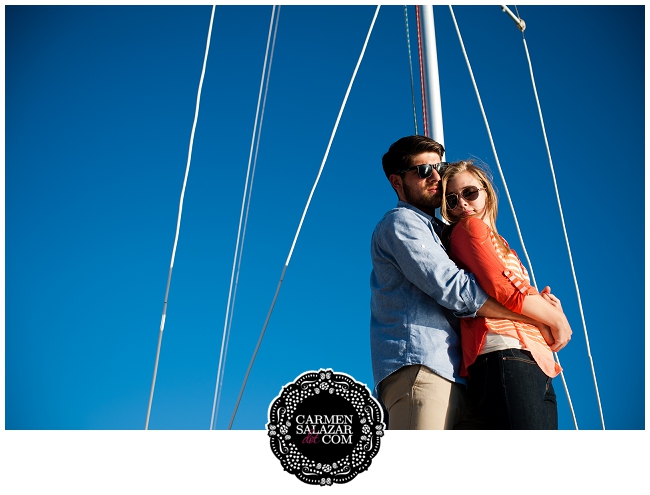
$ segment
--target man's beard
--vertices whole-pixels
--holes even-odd
[[[403,186],[404,197],[406,202],[433,216],[435,209],[439,207],[441,200],[439,195],[427,196],[426,197],[423,191],[415,191],[410,187],[405,184]]]

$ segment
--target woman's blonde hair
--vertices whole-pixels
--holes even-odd
[[[486,213],[485,218],[496,239],[497,243],[505,255],[511,251],[498,233],[496,226],[496,220],[498,212],[498,201],[495,189],[492,182],[492,177],[486,166],[483,168],[474,163],[472,159],[450,163],[445,171],[441,179],[443,194],[443,198],[441,206],[441,215],[452,225],[458,222],[458,219],[452,219],[446,203],[447,185],[448,181],[454,177],[464,172],[470,172],[479,183],[486,193],[486,204],[485,202]]]

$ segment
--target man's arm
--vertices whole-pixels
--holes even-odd
[[[508,319],[520,321],[524,323],[535,325],[539,328],[542,335],[549,346],[553,344],[555,340],[549,326],[522,314],[517,313],[512,311],[501,304],[490,296],[485,303],[477,312],[477,316],[483,317]]]
[[[400,208],[387,215],[373,238],[373,258],[380,258],[397,268],[407,280],[442,306],[450,310],[458,317],[473,317],[488,297],[487,293],[481,288],[473,276],[458,267],[449,257],[433,230],[431,222],[410,209]]]
[[[571,337],[572,331],[566,318],[562,312],[555,309],[555,311],[549,309],[552,305],[543,300],[541,295],[528,295],[524,301],[521,315],[510,310],[491,297],[486,302],[477,312],[477,316],[492,318],[501,318],[519,321],[537,326],[545,340],[553,351],[557,352],[567,345]]]
[[[522,309],[522,313],[546,324],[550,326],[554,339],[554,343],[550,346],[551,350],[557,352],[567,345],[571,338],[572,331],[565,315],[561,309],[559,309],[551,303],[545,300],[543,296],[537,294],[535,295],[528,295],[524,300]]]
[[[536,325],[538,322],[527,316],[514,312],[504,306],[495,299],[491,295],[481,308],[477,312],[477,316],[483,317],[516,320],[526,323]]]

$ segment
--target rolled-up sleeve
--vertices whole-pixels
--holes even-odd
[[[487,299],[487,294],[479,285],[474,276],[459,268],[449,257],[433,228],[430,221],[408,209],[403,208],[395,211],[390,222],[383,224],[385,231],[381,234],[383,255],[398,267],[400,272],[414,285],[444,307],[452,310],[457,317],[473,317]]]
[[[521,279],[513,275],[507,268],[495,250],[494,244],[490,235],[490,229],[482,220],[473,217],[462,220],[454,228],[450,240],[450,249],[451,257],[475,276],[481,286],[488,294],[510,310],[521,314],[523,303],[526,295],[537,293],[537,290]]]

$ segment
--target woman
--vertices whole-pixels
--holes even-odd
[[[552,352],[560,350],[570,338],[571,330],[558,300],[545,290],[542,295],[532,286],[526,270],[515,253],[496,230],[497,200],[494,188],[487,173],[471,161],[462,161],[449,165],[442,178],[444,200],[441,208],[442,216],[450,223],[444,235],[451,257],[461,267],[473,273],[487,293],[509,309],[549,326],[552,334],[545,329],[545,336],[536,325],[510,320],[478,317],[461,319],[461,337],[463,352],[462,376],[468,376],[468,393],[487,429],[557,429],[557,406],[552,380],[562,369],[554,360]]]

